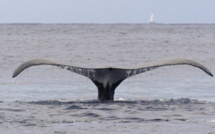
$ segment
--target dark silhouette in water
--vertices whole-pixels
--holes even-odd
[[[15,77],[25,69],[32,66],[43,65],[51,65],[59,67],[71,71],[89,78],[97,86],[98,90],[98,99],[101,101],[113,101],[114,99],[114,93],[117,86],[124,80],[129,77],[160,67],[164,66],[179,65],[190,65],[198,68],[202,70],[209,75],[213,77],[212,73],[204,66],[195,61],[184,59],[178,59],[166,60],[154,62],[149,63],[142,66],[140,66],[133,68],[129,68],[125,69],[121,68],[110,68],[112,67],[106,68],[91,68],[77,67],[62,63],[46,59],[34,59],[36,60],[31,60],[24,63],[19,66],[14,72],[12,77],[14,78]]]

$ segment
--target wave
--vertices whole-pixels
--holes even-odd
[[[181,98],[177,99],[171,98],[173,99],[165,99],[147,100],[124,100],[126,99],[121,100],[121,99],[113,101],[102,102],[97,100],[89,100],[79,101],[81,100],[74,101],[70,101],[54,100],[50,100],[34,101],[26,102],[30,104],[45,105],[58,105],[75,104],[134,104],[151,105],[171,105],[188,104],[205,104],[212,103],[214,102],[200,100],[187,98]],[[17,102],[19,102],[18,100]]]

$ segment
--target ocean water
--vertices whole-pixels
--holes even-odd
[[[141,74],[131,77],[122,82],[115,91],[115,101],[103,103],[97,101],[97,88],[89,79],[66,70],[51,66],[40,66],[28,68],[13,80],[12,77],[13,71],[22,63],[29,60],[39,58],[47,58],[56,59],[74,65],[88,67],[117,67],[124,68],[139,65],[152,61],[157,61],[163,59],[184,58],[194,60],[204,65],[215,75],[215,25],[197,24],[170,25],[158,24],[59,24],[0,24],[0,31],[0,127],[1,133],[7,134],[18,133],[26,134],[31,133],[52,133],[56,134],[83,133],[145,133],[143,134],[154,133],[164,134],[178,133],[215,134],[215,78],[207,75],[200,69],[185,65],[167,67],[163,67]]]

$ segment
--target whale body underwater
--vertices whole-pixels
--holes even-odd
[[[91,68],[79,67],[66,64],[57,61],[46,59],[35,59],[23,63],[15,70],[12,77],[14,78],[18,75],[24,70],[32,66],[45,65],[51,65],[59,67],[73,72],[84,76],[88,78],[97,86],[98,90],[98,100],[103,101],[114,101],[114,96],[115,90],[120,83],[127,78],[128,78],[135,75],[161,67],[165,66],[180,65],[188,65],[199,68],[200,69],[212,77],[213,77],[213,74],[203,65],[195,61],[186,59],[177,59],[163,60],[154,62],[150,62],[146,64],[132,68],[114,68],[110,67],[106,68]]]

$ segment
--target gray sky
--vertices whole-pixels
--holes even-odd
[[[154,14],[154,21],[160,23],[215,23],[215,0],[0,0],[0,23],[149,23],[150,14],[153,12]]]

